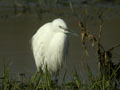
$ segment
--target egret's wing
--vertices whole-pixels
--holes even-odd
[[[44,52],[45,54],[45,48],[47,44],[49,37],[49,33],[50,29],[49,31],[50,23],[46,23],[48,24],[43,25],[35,34],[32,38],[32,47],[33,53],[35,60],[36,65],[38,70],[39,70],[40,66],[41,68],[44,62],[44,56],[45,58],[44,54],[45,56]]]

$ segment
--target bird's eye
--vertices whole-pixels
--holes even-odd
[[[59,25],[60,28],[66,30],[64,27],[60,26]]]
[[[62,29],[64,28],[62,26],[58,26]]]

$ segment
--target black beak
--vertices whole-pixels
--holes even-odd
[[[70,34],[71,34],[78,37],[79,35],[75,32],[67,28],[63,28],[61,25],[60,28],[64,29],[65,33]]]

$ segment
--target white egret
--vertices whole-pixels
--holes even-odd
[[[58,18],[59,19],[56,19],[51,22],[49,22],[40,27],[37,32],[33,35],[32,40],[32,45],[33,53],[37,69],[39,72],[39,69],[43,70],[44,73],[46,69],[46,65],[47,66],[47,70],[52,73],[52,72],[56,72],[61,66],[63,62],[64,61],[65,61],[67,56],[68,50],[68,35],[66,34],[70,33],[70,32],[67,27],[66,23],[62,19]]]

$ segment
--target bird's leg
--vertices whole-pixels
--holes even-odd
[[[63,82],[65,82],[66,77],[67,73],[67,69],[65,67],[65,72],[63,74]]]
[[[57,85],[59,77],[60,73],[60,69],[59,68],[55,74],[55,82]]]

